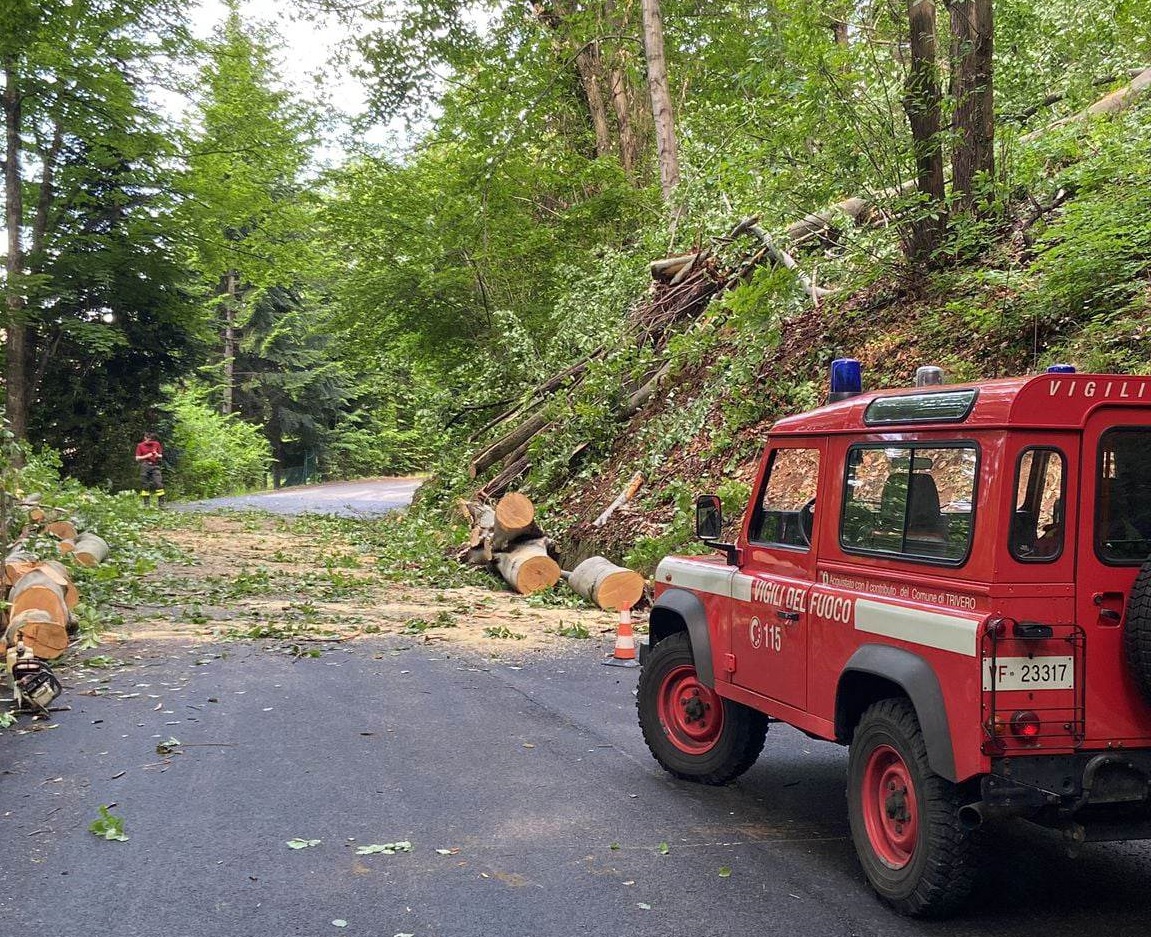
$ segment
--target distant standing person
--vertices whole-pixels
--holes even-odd
[[[140,496],[145,500],[150,494],[153,498],[153,506],[159,507],[165,494],[160,464],[163,457],[163,449],[154,432],[145,432],[143,440],[137,445],[135,457],[140,466],[141,482]]]

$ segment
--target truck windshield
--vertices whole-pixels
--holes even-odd
[[[1151,553],[1151,426],[1108,430],[1101,436],[1099,448],[1095,538],[1097,555],[1106,562],[1127,565],[1141,565]]]

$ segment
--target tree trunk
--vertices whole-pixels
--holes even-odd
[[[11,430],[17,439],[26,439],[28,406],[26,369],[27,359],[27,330],[24,311],[24,302],[20,280],[25,270],[22,239],[23,207],[21,151],[22,95],[19,85],[19,75],[15,56],[9,55],[4,62],[5,83],[3,97],[6,142],[5,155],[5,187],[7,243],[6,274],[7,287],[5,328],[6,334],[5,404],[7,417]]]
[[[906,82],[904,107],[911,129],[916,167],[917,184],[921,199],[915,210],[904,235],[906,256],[910,262],[926,262],[937,248],[945,225],[945,189],[943,155],[940,134],[941,94],[936,62],[936,8],[934,0],[907,0],[910,31],[911,67]]]
[[[9,594],[10,614],[11,619],[30,609],[38,609],[46,613],[63,627],[68,623],[69,614],[65,594],[65,589],[43,570],[34,570],[21,578],[11,589]]]
[[[35,656],[41,659],[50,660],[58,657],[67,649],[69,642],[66,625],[55,619],[50,614],[38,609],[30,609],[11,616],[5,634],[5,640],[8,646],[16,645],[21,636],[25,644]]]
[[[102,563],[109,553],[110,548],[106,541],[93,533],[84,533],[76,540],[73,555],[77,562],[86,567],[94,567]]]
[[[968,213],[975,210],[980,187],[989,184],[994,175],[994,123],[993,100],[993,21],[992,0],[951,0],[948,4],[952,34],[951,59],[952,77],[951,88],[954,105],[953,129],[955,140],[952,156],[952,171],[954,202],[958,211]]]
[[[68,609],[74,609],[79,601],[79,594],[67,569],[63,564],[55,560],[47,560],[37,566],[37,570],[43,573],[59,585],[64,593],[65,603]]]
[[[583,561],[569,574],[564,574],[570,589],[605,610],[620,610],[632,608],[642,597],[645,585],[643,576],[629,569],[618,566],[602,556],[593,556]]]
[[[674,117],[668,79],[661,8],[659,0],[642,0],[643,34],[650,97],[657,144],[657,154],[660,171],[661,188],[665,202],[670,204],[680,179]]]
[[[223,394],[220,412],[225,415],[232,413],[234,402],[235,336],[235,307],[237,287],[235,271],[229,270],[226,276],[224,310],[223,349]]]
[[[593,43],[582,48],[576,57],[576,66],[584,93],[596,142],[595,149],[597,157],[602,158],[611,152],[612,146],[608,123],[607,112],[601,89],[602,61],[598,44]]]
[[[561,579],[561,571],[558,565],[548,554],[546,539],[540,538],[518,544],[507,552],[499,554],[495,559],[500,574],[509,585],[521,594],[529,594],[549,588]]]
[[[475,456],[469,466],[470,477],[474,478],[533,438],[549,425],[546,415],[542,412],[537,412],[504,436],[494,442],[486,449]]]

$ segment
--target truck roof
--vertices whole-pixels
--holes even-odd
[[[964,426],[981,429],[1010,428],[1066,429],[1082,427],[1092,411],[1104,406],[1144,406],[1151,412],[1151,377],[1130,375],[1046,373],[1035,376],[916,388],[895,388],[868,392],[778,421],[772,428],[772,434],[876,433]]]

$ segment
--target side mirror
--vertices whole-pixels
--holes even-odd
[[[696,499],[696,515],[695,524],[697,537],[705,542],[718,540],[722,534],[723,524],[722,502],[717,495],[702,495]]]

